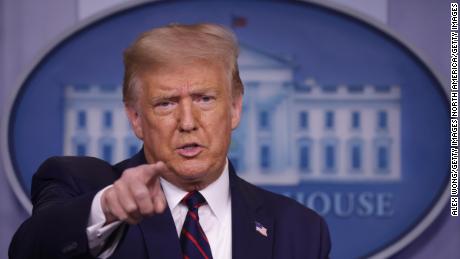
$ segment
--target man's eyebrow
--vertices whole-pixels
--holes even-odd
[[[180,97],[179,96],[178,94],[163,94],[156,96],[152,98],[151,97],[151,102],[154,103],[161,101],[168,100],[176,99]]]
[[[200,88],[192,90],[190,92],[191,95],[210,94],[217,94],[219,91],[214,87],[202,87],[204,88]]]
[[[189,94],[192,95],[196,95],[213,94],[217,94],[219,91],[214,87],[200,87],[202,88],[194,89],[190,90]],[[156,102],[166,100],[176,99],[180,98],[180,94],[175,92],[173,93],[164,93],[158,94],[158,95],[151,98],[152,103],[153,102]]]

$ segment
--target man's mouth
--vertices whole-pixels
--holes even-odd
[[[202,152],[203,148],[202,146],[196,143],[189,143],[185,144],[176,149],[177,153],[182,156],[188,158],[192,158],[198,155]]]

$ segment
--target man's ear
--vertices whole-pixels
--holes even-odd
[[[125,104],[125,111],[130,122],[132,128],[136,136],[141,140],[143,140],[143,133],[142,120],[141,115],[136,108],[129,104]]]
[[[241,94],[236,94],[236,96],[233,96],[232,99],[231,119],[232,129],[236,129],[238,126],[240,122],[241,115],[242,109],[242,105],[243,95]]]

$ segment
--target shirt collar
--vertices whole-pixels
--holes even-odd
[[[228,158],[227,160],[222,173],[218,179],[200,191],[200,192],[206,200],[211,210],[218,219],[219,221],[223,220],[227,212],[230,205],[229,179],[228,166]],[[160,182],[162,187],[169,207],[171,211],[178,206],[183,197],[187,194],[187,192],[174,185],[163,178],[160,178]]]

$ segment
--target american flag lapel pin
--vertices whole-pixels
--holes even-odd
[[[268,233],[267,235],[267,228],[266,228],[260,223],[256,221],[255,220],[255,225],[256,231],[265,237],[267,237]]]

